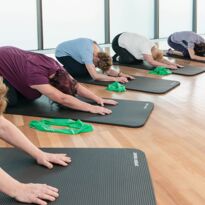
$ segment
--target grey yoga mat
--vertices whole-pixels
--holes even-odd
[[[136,78],[133,80],[131,80],[127,83],[125,83],[126,89],[128,90],[145,92],[158,94],[162,94],[167,92],[173,89],[179,85],[180,85],[180,82],[178,81],[168,80],[151,78],[147,77],[137,76],[133,76]],[[84,83],[97,85],[106,86],[110,83],[113,83],[111,82],[100,81],[94,80],[90,77],[85,77],[83,78],[78,78],[77,80],[80,82]]]
[[[177,70],[172,70],[173,75],[174,74],[188,76],[192,76],[200,74],[205,72],[205,67],[199,67],[186,65],[182,68],[178,68]],[[114,65],[119,65],[124,66],[131,67],[139,69],[149,70],[153,70],[155,67],[152,66],[145,62],[144,62],[140,64],[124,64],[114,63]]]
[[[154,104],[150,102],[139,101],[121,100],[116,100],[119,104],[115,106],[109,105],[104,106],[112,110],[112,114],[103,116],[101,115],[69,109],[64,109],[60,108],[54,104],[50,103],[49,99],[43,96],[33,102],[24,104],[20,104],[14,107],[7,107],[6,113],[12,114],[43,117],[52,118],[69,118],[74,120],[79,119],[83,121],[97,123],[116,125],[122,126],[133,127],[139,127],[143,126],[149,117],[154,107]]]
[[[72,163],[67,167],[56,166],[51,170],[37,165],[34,160],[24,153],[16,149],[8,148],[0,148],[1,163],[1,167],[12,176],[24,183],[45,183],[58,188],[59,190],[60,196],[56,201],[48,204],[57,205],[129,205],[156,205],[156,202],[153,188],[145,155],[142,151],[134,149],[99,149],[77,148],[58,148],[42,149],[49,152],[62,153],[66,153],[72,157]],[[23,205],[23,203],[19,203],[3,194],[0,192],[0,205]]]

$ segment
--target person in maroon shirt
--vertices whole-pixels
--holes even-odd
[[[108,109],[103,107],[105,103],[115,105],[118,103],[113,100],[107,100],[97,96],[79,83],[59,64],[53,59],[45,55],[28,51],[25,51],[18,48],[12,47],[6,46],[8,47],[0,47],[0,74],[4,79],[5,84],[10,88],[7,95],[8,101],[8,106],[14,106],[21,100],[34,100],[38,98],[42,95],[46,96],[55,102],[67,107],[74,109],[103,115],[112,113],[112,111]],[[98,103],[99,106],[89,104],[80,100],[74,96],[78,95],[92,100]]]

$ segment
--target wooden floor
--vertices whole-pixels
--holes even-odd
[[[129,91],[125,93],[120,94],[109,92],[100,86],[86,85],[90,90],[103,97],[121,99],[125,99],[146,101],[150,101],[154,103],[155,107],[149,119],[143,128],[129,128],[97,124],[94,124],[94,132],[73,136],[39,132],[27,127],[30,120],[38,118],[23,116],[5,115],[7,119],[11,120],[15,124],[24,132],[33,143],[39,147],[71,147],[108,148],[136,148],[144,151],[147,157],[157,200],[158,205],[205,205],[205,135],[204,131],[205,125],[205,74],[201,74],[194,77],[187,77],[176,75],[172,75],[162,78],[181,81],[181,85],[173,90],[166,94],[160,95]],[[134,75],[157,77],[147,74],[147,71],[124,67],[120,69]],[[0,140],[0,147],[8,147],[10,146]],[[203,66],[203,64],[192,62],[191,65]],[[184,61],[177,61],[181,63]]]

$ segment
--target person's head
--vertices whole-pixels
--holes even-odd
[[[203,43],[195,44],[194,49],[196,55],[200,56],[204,56],[205,52],[205,43],[201,42]]]
[[[57,89],[66,94],[72,95],[74,96],[76,94],[77,90],[76,91],[77,82],[78,81],[74,80],[68,72],[64,70],[58,70],[53,77],[49,80],[50,84],[56,88]]]
[[[112,59],[107,53],[103,52],[98,52],[97,57],[98,59],[95,63],[94,61],[95,66],[99,68],[104,72],[108,71],[111,67],[112,65]]]
[[[161,50],[154,46],[155,47],[152,47],[151,51],[153,59],[157,61],[159,61],[163,59],[163,52]]]
[[[7,87],[6,86],[3,82],[2,76],[1,78],[0,76],[0,114],[1,116],[4,111],[6,107],[7,103],[6,95],[7,91]]]

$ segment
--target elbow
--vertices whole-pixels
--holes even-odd
[[[90,75],[93,80],[99,80],[98,75]]]

